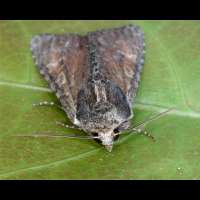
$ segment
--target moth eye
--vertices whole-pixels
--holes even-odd
[[[118,128],[117,128],[112,131],[115,133],[119,133],[119,132]]]
[[[119,133],[120,132],[118,128],[117,128],[112,131],[115,133]],[[120,135],[115,135],[114,137],[114,141],[118,140],[119,136]]]
[[[92,132],[90,133],[94,136],[98,136],[98,133],[94,132]]]
[[[97,138],[93,139],[98,143],[100,144],[101,142],[101,140]],[[98,136],[98,133],[94,132],[92,132],[90,133],[94,136]]]

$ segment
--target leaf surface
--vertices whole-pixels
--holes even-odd
[[[0,21],[0,142],[0,179],[199,179],[200,158],[200,100],[200,42],[199,38],[200,32],[200,21],[149,21]],[[85,132],[59,127],[55,124],[55,120],[70,123],[65,114],[56,108],[33,108],[31,104],[46,100],[58,102],[55,95],[49,91],[47,84],[40,75],[33,62],[29,45],[30,40],[33,35],[43,33],[78,33],[82,34],[99,29],[121,26],[130,23],[139,25],[143,28],[146,38],[146,56],[144,68],[134,108],[133,124],[145,119],[153,114],[161,112],[167,108],[176,107],[173,111],[164,117],[152,122],[145,129],[156,138],[156,143],[141,135],[124,135],[115,145],[111,154],[92,140],[41,138],[31,138],[15,137],[20,134],[32,134],[47,131],[54,133],[58,132],[67,134],[76,133],[84,136]]]

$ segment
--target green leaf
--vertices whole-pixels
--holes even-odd
[[[200,21],[0,21],[0,144],[0,179],[199,179],[200,157],[200,125],[199,121],[200,117],[200,67],[200,42],[199,38],[200,32]],[[153,114],[161,112],[167,108],[176,107],[173,111],[164,117],[154,121],[147,125],[145,129],[157,139],[155,143],[143,135],[123,135],[119,141],[115,144],[112,153],[108,152],[93,140],[46,138],[16,137],[20,134],[29,135],[36,133],[48,131],[53,133],[58,132],[67,134],[74,133],[84,135],[85,132],[59,127],[55,124],[55,120],[70,123],[65,114],[56,108],[33,108],[31,104],[46,100],[58,102],[54,94],[47,89],[47,84],[40,75],[33,62],[29,46],[30,40],[33,35],[41,33],[79,33],[84,34],[89,31],[93,31],[97,29],[115,27],[131,23],[139,25],[144,29],[146,37],[146,57],[144,69],[134,108],[133,124],[138,122]]]

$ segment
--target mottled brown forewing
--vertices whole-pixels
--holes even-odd
[[[80,89],[84,84],[87,79],[89,72],[88,64],[87,37],[85,37],[74,35],[51,35],[45,34],[43,35],[38,35],[34,37],[31,42],[31,49],[37,65],[40,71],[48,82],[51,88],[56,94],[65,110],[72,122],[74,122],[76,111],[76,104],[77,94]]]
[[[34,36],[31,42],[31,49],[37,65],[39,67],[40,73],[44,75],[45,79],[48,81],[51,88],[56,94],[69,117],[73,122],[75,118],[77,102],[77,95],[81,88],[87,85],[88,78],[92,75],[90,63],[91,58],[88,46],[95,46],[95,56],[100,66],[102,74],[109,80],[115,83],[123,91],[131,105],[137,90],[143,63],[144,63],[144,39],[143,32],[136,26],[130,26],[98,31],[90,33],[86,36],[79,36],[74,34],[68,35],[54,35],[46,34]]]
[[[144,35],[142,31],[139,27],[130,25],[124,27],[106,30],[97,31],[89,34],[89,43],[95,44],[96,50],[96,55],[98,55],[98,60],[101,64],[101,68],[104,75],[106,75],[108,79],[113,81],[116,85],[120,87],[129,100],[130,104],[133,103],[133,98],[136,94],[136,91],[138,87],[138,83],[140,79],[140,74],[144,61],[144,48],[145,44],[144,41]]]

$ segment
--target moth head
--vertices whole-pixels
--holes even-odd
[[[103,131],[101,130],[97,131],[99,132],[93,133],[92,132],[93,136],[97,136],[98,139],[96,140],[100,143],[110,152],[112,151],[114,140],[115,142],[116,137],[114,132],[112,131],[114,130],[105,131],[104,129]]]

